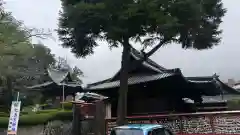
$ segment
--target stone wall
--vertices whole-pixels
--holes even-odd
[[[232,111],[230,112],[207,113],[205,113],[185,114],[175,115],[168,115],[162,116],[158,115],[154,116],[139,117],[129,118],[128,122],[131,123],[152,123],[164,125],[166,127],[170,129],[176,134],[189,134],[193,135],[198,134],[205,134],[203,135],[212,134],[225,134],[223,135],[230,134],[240,134],[240,112],[234,112]],[[108,133],[109,134],[111,130],[115,125],[116,127],[116,121],[113,119],[109,119],[107,122],[106,129]]]
[[[40,125],[28,127],[20,127],[19,126],[17,135],[71,135],[71,133],[72,123],[70,122],[53,121],[51,122],[50,122],[45,125]],[[6,135],[6,129],[0,129],[0,135]]]

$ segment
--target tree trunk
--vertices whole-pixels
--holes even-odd
[[[161,41],[160,40],[159,44],[158,44],[154,47],[145,55],[144,59],[146,60],[146,58],[150,57],[152,55],[161,47],[168,41],[169,41],[169,39],[165,39]]]
[[[129,42],[127,38],[125,41],[124,39],[123,47],[122,58],[121,65],[120,82],[119,96],[118,100],[117,117],[117,125],[122,125],[126,123],[127,107],[127,101],[128,83],[128,73],[130,61],[130,47],[131,49]]]
[[[8,109],[9,109],[11,108],[11,104],[13,96],[12,83],[12,78],[9,76],[7,76],[6,79],[7,88],[6,91],[7,89],[6,94],[6,104]]]

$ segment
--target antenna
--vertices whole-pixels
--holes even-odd
[[[67,65],[68,63],[68,59],[66,55],[65,54],[65,58]]]

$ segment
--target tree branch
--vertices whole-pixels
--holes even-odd
[[[51,34],[45,33],[39,33],[31,35],[30,35],[24,38],[28,39],[33,37],[44,38],[41,36],[48,36]],[[18,40],[20,41],[16,41],[10,44],[13,45],[18,44],[26,41],[27,40]]]
[[[164,39],[161,41],[153,48],[147,53],[144,54],[144,60],[145,60],[152,55],[161,47],[168,41],[170,40]]]
[[[130,62],[129,71],[130,72],[134,70],[141,64],[145,61],[161,47],[166,43],[170,41],[171,40],[166,38],[161,41],[152,49],[147,53],[145,53],[142,49],[141,51],[143,55],[143,56],[142,58],[131,63]],[[133,48],[131,44],[130,43],[131,48]]]
[[[141,63],[147,60],[147,58],[148,58],[153,54],[161,47],[170,40],[168,39],[163,39],[163,40],[159,42],[156,46],[147,53],[145,53],[142,49],[143,57],[142,58],[138,60],[133,62],[131,66],[129,66],[129,71],[135,70]]]

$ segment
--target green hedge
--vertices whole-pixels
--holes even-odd
[[[70,102],[61,102],[59,107],[61,108],[63,104],[65,110],[72,110],[72,103]],[[45,109],[47,107],[49,107],[49,105],[47,104],[40,104],[39,107]],[[33,105],[31,108],[32,110]],[[49,110],[48,108],[47,110]]]
[[[9,115],[9,114],[4,112],[0,112],[0,117],[8,117]]]
[[[232,99],[234,100],[229,100],[227,103],[228,109],[231,110],[239,110],[240,108],[240,99]]]
[[[46,111],[41,113],[39,112],[37,113],[24,115],[20,116],[19,125],[20,126],[29,126],[45,124],[50,121],[57,120],[65,121],[68,120],[72,120],[72,111],[65,111],[61,110],[61,111],[52,110],[47,112],[47,109]],[[9,117],[0,117],[0,128],[7,128],[8,124]]]
[[[62,111],[61,109],[49,109],[45,110],[40,110],[35,113],[39,114],[48,113],[52,113]]]
[[[69,110],[73,109],[72,108],[72,103],[70,102],[64,102],[60,103],[64,106],[64,109]]]

